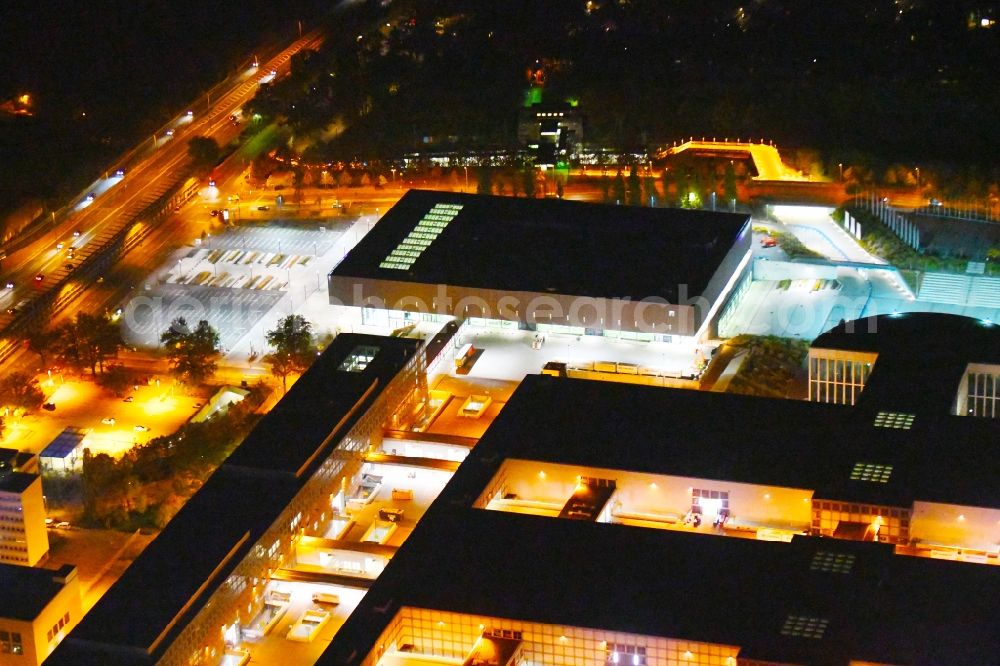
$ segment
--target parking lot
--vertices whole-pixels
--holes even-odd
[[[204,318],[219,332],[221,346],[227,354],[270,312],[269,322],[299,309],[311,295],[325,289],[325,276],[331,263],[343,257],[335,247],[351,224],[334,220],[315,227],[303,227],[276,222],[269,226],[241,227],[203,238],[177,252],[145,281],[145,289],[130,299],[122,308],[123,335],[130,344],[146,348],[156,347],[161,334],[175,318],[184,316],[190,325]],[[249,341],[241,354],[259,356],[266,352],[262,334],[257,336],[256,345]]]
[[[16,419],[7,419],[5,445],[39,454],[65,427],[83,428],[88,432],[82,444],[94,453],[105,453],[117,457],[137,444],[144,443],[156,437],[173,433],[196,412],[196,407],[202,403],[201,398],[183,393],[174,386],[173,380],[165,378],[131,390],[123,398],[112,396],[90,381],[69,379],[63,382],[56,377],[52,387],[42,386],[52,393],[47,400],[57,407],[53,412],[43,411]]]

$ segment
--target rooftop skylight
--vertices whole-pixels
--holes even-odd
[[[434,205],[432,209],[424,215],[414,228],[390,253],[380,264],[380,268],[386,268],[398,270],[408,270],[428,247],[450,223],[463,207],[459,204],[438,203]]]
[[[871,463],[857,462],[853,467],[850,476],[850,480],[864,481],[876,483],[888,483],[893,469],[893,465],[887,465]]]
[[[891,412],[878,412],[874,421],[874,427],[910,430],[914,421],[915,415],[911,414]]]
[[[781,635],[818,639],[822,638],[829,623],[829,619],[806,616],[788,615],[780,631]]]
[[[829,551],[817,551],[812,558],[809,569],[812,571],[847,574],[850,573],[855,561],[855,555],[847,553],[837,553]]]
[[[337,369],[341,371],[354,372],[362,372],[374,358],[378,352],[378,348],[370,345],[359,345],[350,352]]]

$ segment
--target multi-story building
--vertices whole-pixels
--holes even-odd
[[[383,427],[418,411],[427,399],[425,356],[416,340],[342,333],[199,490],[84,619],[80,626],[52,658],[54,663],[117,663],[216,664],[229,659],[241,664],[249,655],[238,648],[245,636],[260,634],[260,620],[273,614],[271,580],[288,574],[287,569],[304,534],[324,533],[345,503],[342,495],[371,478],[364,475],[365,453],[381,447]],[[320,580],[344,580],[341,575]]]
[[[19,664],[41,664],[78,623],[82,615],[80,585],[75,567],[66,565],[57,570],[0,564],[0,666],[15,666]]]
[[[48,553],[48,540],[45,523],[45,512],[41,478],[38,474],[21,471],[17,466],[20,453],[9,449],[0,449],[0,562],[30,566],[37,564]]]
[[[1000,418],[1000,346],[996,345],[997,327],[993,322],[958,316],[926,313],[902,313],[843,323],[818,337],[811,346],[809,353],[809,397],[812,401],[851,405],[862,402],[877,403],[887,410],[904,413],[925,404],[949,410],[952,414]]]
[[[909,330],[894,317],[854,323],[892,337],[877,353],[853,405],[785,400],[530,375],[523,381],[401,547],[385,545],[401,514],[379,513],[349,556],[334,555],[354,515],[383,485],[371,462],[403,457],[406,423],[419,423],[433,401],[426,384],[426,367],[437,366],[458,326],[450,323],[425,346],[415,340],[342,333],[128,570],[52,657],[53,663],[240,664],[252,658],[240,641],[254,641],[255,661],[384,666],[448,664],[984,664],[1000,653],[1000,497],[996,482],[1000,420],[956,415],[963,377],[979,374],[990,358],[940,361],[938,341],[919,334],[924,326],[948,331],[956,345],[1000,349],[1000,328],[928,314]],[[262,639],[281,619],[294,585],[346,583],[354,597],[324,652],[292,647],[315,637],[332,612],[309,607],[275,644]],[[337,571],[294,566],[305,545],[337,562]],[[343,598],[317,589],[312,605],[349,606]],[[454,460],[404,460],[403,466],[456,468]],[[904,364],[895,348],[932,364]],[[411,479],[391,491],[412,498]],[[380,248],[391,254],[395,242],[386,235]],[[834,348],[829,335],[817,349]]]
[[[999,459],[1000,421],[950,415],[955,391],[936,391],[937,376],[930,374],[905,391],[930,397],[898,414],[899,402],[882,406],[875,391],[855,407],[529,375],[336,637],[320,664],[397,666],[432,662],[510,664],[981,664],[993,662],[1000,649],[1000,502],[995,480]],[[892,366],[876,362],[878,381],[893,384]],[[919,359],[922,340],[914,337],[905,347]],[[1000,350],[996,328],[987,342]],[[482,660],[489,650],[501,658]]]
[[[441,495],[342,625],[318,663],[390,665],[437,663],[543,664],[988,663],[1000,648],[1000,500],[995,483],[1000,422],[953,415],[954,391],[937,390],[933,375],[905,390],[921,400],[880,403],[878,385],[893,385],[893,364],[874,369],[863,400],[848,406],[535,376],[525,379]],[[56,654],[56,662],[211,663],[249,658],[226,645],[268,609],[267,582],[288,577],[287,563],[305,526],[326,522],[362,469],[362,452],[380,448],[382,426],[397,427],[400,415],[420,410],[422,355],[413,341],[343,334],[135,563]],[[920,338],[896,341],[919,353]]]

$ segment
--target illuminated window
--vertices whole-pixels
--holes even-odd
[[[632,645],[608,643],[606,664],[617,664],[621,666],[647,666],[646,652],[646,648]]]
[[[916,415],[891,412],[878,412],[874,421],[874,427],[910,430]]]
[[[818,551],[814,555],[810,564],[810,570],[814,571],[847,574],[851,572],[855,559],[855,555],[851,554],[830,552],[831,551]]]
[[[883,465],[879,464],[858,462],[853,467],[850,476],[850,480],[864,481],[876,483],[888,483],[893,469],[893,465]]]
[[[379,348],[368,345],[359,345],[353,349],[339,366],[337,370],[351,372],[362,372],[375,357]]]
[[[423,216],[414,228],[390,253],[379,265],[381,269],[408,270],[462,209],[463,205],[455,204],[439,203]]]
[[[781,635],[818,639],[822,639],[829,622],[827,619],[807,616],[788,615],[780,631]]]

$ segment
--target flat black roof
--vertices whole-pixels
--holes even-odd
[[[1000,648],[1000,614],[996,613],[1000,589],[1000,570],[994,567],[960,564],[894,555],[889,545],[797,536],[788,544],[461,508],[463,484],[459,481],[434,505],[338,633],[318,664],[359,664],[398,609],[406,606],[741,646],[740,657],[784,663],[845,664],[853,659],[884,663],[971,664],[991,663]],[[827,623],[820,639],[781,634],[787,623],[795,618],[816,618]],[[854,557],[848,574],[817,570],[814,561],[828,553]]]
[[[329,438],[341,420],[350,415],[356,404],[362,410],[377,394],[365,396],[372,386],[383,388],[416,353],[423,342],[419,340],[356,334],[342,334],[336,338],[305,374],[295,383],[277,407],[267,414],[226,461],[227,465],[279,471],[294,474],[322,448],[325,440],[327,449],[335,445],[337,437]],[[378,350],[361,373],[339,369],[345,361],[358,347]]]
[[[918,500],[1000,508],[1000,485],[990,480],[997,473],[1000,421],[969,417],[924,418],[918,414],[910,431],[876,427],[867,412],[848,406],[688,390],[531,375],[526,376],[475,449],[485,457],[518,459],[814,490],[816,497],[904,507]],[[887,484],[849,479],[856,463],[892,465],[892,473]],[[481,481],[485,488],[493,470]]]
[[[687,285],[688,296],[701,295],[728,252],[749,230],[749,216],[682,209],[615,206],[559,200],[491,196],[411,189],[392,207],[331,274],[335,277],[380,279],[514,291],[544,292],[595,297],[640,299],[657,296],[677,304],[679,284]],[[436,204],[459,205],[461,209],[407,271],[379,266]]]
[[[949,413],[967,367],[970,363],[987,364],[1000,364],[1000,324],[962,316],[937,313],[899,313],[870,317],[840,324],[816,338],[812,344],[812,348],[878,353],[878,358],[859,401],[859,407],[877,410]]]
[[[35,480],[39,478],[38,474],[10,471],[0,472],[0,491],[22,494]]]
[[[508,458],[813,489],[820,498],[907,506],[915,499],[1000,507],[996,478],[1000,423],[989,419],[918,414],[911,431],[876,429],[863,408],[531,375],[526,378],[337,636],[319,663],[356,665],[372,648],[381,631],[400,607],[406,606],[737,645],[741,657],[781,663],[842,664],[855,660],[883,663],[948,664],[989,664],[1000,649],[1000,568],[896,555],[892,545],[797,535],[790,544],[534,516],[469,508]],[[849,475],[856,461],[894,465],[888,484],[852,481]],[[811,617],[825,623],[821,638],[785,635],[782,629]],[[822,571],[813,560],[849,554],[850,573]]]
[[[332,433],[346,433],[410,357],[418,353],[421,341],[356,334],[340,334],[237,449],[206,482],[90,612],[53,655],[54,663],[73,663],[100,650],[127,651],[135,661],[151,660],[203,605],[286,508],[311,475],[332,451],[340,436],[328,437]],[[340,369],[358,348],[366,352],[367,365],[359,373]]]
[[[63,588],[65,584],[60,578],[64,579],[76,568],[71,565],[65,565],[57,570],[0,563],[0,617],[32,622]]]

